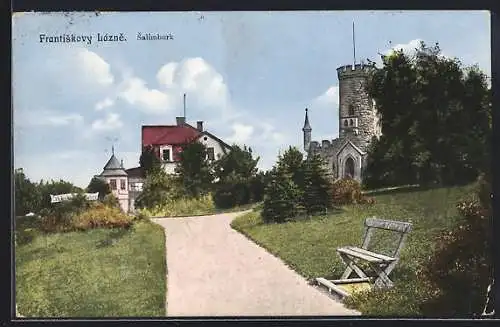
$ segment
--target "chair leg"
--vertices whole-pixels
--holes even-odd
[[[346,256],[341,255],[342,259],[347,266],[348,266],[346,270],[342,276],[341,279],[348,279],[350,275],[353,271],[361,278],[367,278],[367,276],[363,271],[363,270],[358,267],[353,259],[347,256]]]
[[[389,276],[390,272],[394,269],[395,265],[394,261],[393,263],[390,264],[382,268],[377,265],[372,266],[376,272],[377,273],[377,277],[374,283],[376,286],[381,287],[392,287],[394,283],[390,280]]]

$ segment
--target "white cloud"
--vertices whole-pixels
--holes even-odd
[[[104,119],[99,119],[95,120],[92,124],[92,129],[96,131],[108,131],[118,129],[122,127],[123,123],[120,118],[119,114],[113,113],[108,113]]]
[[[171,62],[161,67],[156,76],[159,83],[166,87],[173,87],[174,85],[174,75],[179,64],[175,62]]]
[[[338,84],[333,86],[329,87],[325,92],[313,100],[312,103],[313,107],[320,106],[334,105],[338,105],[339,103],[339,88]]]
[[[183,93],[188,93],[189,98],[194,97],[198,104],[216,107],[220,109],[227,109],[229,102],[229,96],[228,89],[221,74],[202,58],[197,57],[195,58],[189,58],[185,59],[180,62],[171,62],[161,67],[156,77],[158,82],[168,91],[174,92],[173,95],[177,96]]]
[[[72,125],[84,123],[83,122],[84,119],[82,115],[74,113],[62,113],[50,110],[41,109],[43,110],[26,110],[14,112],[14,126],[50,126],[54,127]]]
[[[115,102],[114,100],[108,97],[108,98],[103,99],[103,100],[96,103],[95,108],[98,111],[105,109],[105,108],[113,106]]]
[[[254,127],[250,125],[245,125],[240,123],[236,123],[232,125],[233,134],[229,137],[227,139],[229,142],[234,143],[241,144],[247,142],[252,136],[254,131]]]
[[[139,106],[139,109],[151,114],[162,114],[173,109],[175,102],[171,95],[169,95],[157,89],[149,89],[146,85],[145,81],[136,77],[127,77],[121,85],[121,90],[118,95],[121,98],[128,102],[129,104]]]
[[[400,51],[401,49],[404,53],[408,54],[412,54],[415,53],[416,49],[420,47],[420,42],[423,40],[419,39],[415,39],[403,44],[397,44],[393,46],[389,49],[385,51],[384,55],[390,55],[396,51]]]
[[[274,145],[278,145],[283,144],[286,138],[284,134],[280,132],[276,131],[276,129],[272,124],[265,122],[264,123],[260,123],[260,127],[262,131],[261,136],[260,138],[265,142],[269,142]]]
[[[80,48],[77,53],[77,60],[80,68],[85,78],[91,81],[95,81],[102,86],[109,86],[113,84],[114,78],[110,70],[110,65],[102,58],[96,53],[84,48]]]

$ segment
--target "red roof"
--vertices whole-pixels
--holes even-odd
[[[178,145],[190,142],[197,138],[200,132],[194,128],[190,126],[164,125],[152,125],[148,126],[142,126],[142,146],[151,145]]]

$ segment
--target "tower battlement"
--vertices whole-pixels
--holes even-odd
[[[371,64],[358,64],[354,65],[350,64],[352,65],[347,65],[341,66],[337,68],[337,72],[339,80],[351,77],[359,77],[364,76],[368,73],[369,73],[375,69],[375,66]]]

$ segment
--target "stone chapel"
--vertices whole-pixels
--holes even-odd
[[[306,109],[303,131],[304,143],[304,149],[308,155],[319,154],[325,161],[332,178],[336,180],[345,177],[350,177],[360,182],[363,180],[363,172],[366,165],[367,149],[373,137],[381,137],[381,128],[379,122],[379,116],[374,102],[369,96],[366,90],[369,74],[375,67],[371,65],[356,64],[342,66],[336,69],[339,81],[339,137],[332,140],[322,140],[321,144],[316,141],[311,141],[311,134],[312,130],[308,115],[308,109]]]

